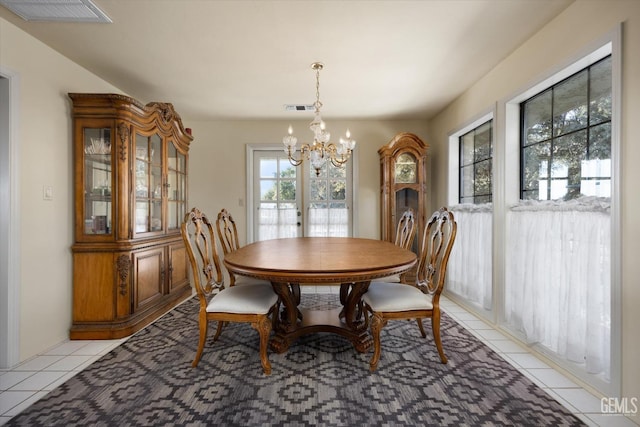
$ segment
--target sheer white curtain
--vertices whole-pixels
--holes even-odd
[[[451,206],[450,210],[454,213],[454,217],[457,223],[457,231],[456,240],[451,252],[447,269],[447,284],[445,289],[466,300],[471,304],[490,311],[492,307],[492,203],[486,204],[463,204]]]
[[[348,208],[318,208],[310,207],[308,210],[308,218],[309,224],[308,231],[308,235],[314,237],[348,237],[349,233],[348,227],[349,223],[348,212]]]
[[[258,240],[265,240],[281,238],[297,237],[297,209],[293,206],[279,207],[275,204],[262,203],[259,210],[259,225]]]
[[[508,211],[508,239],[506,248],[505,319],[509,327],[524,334],[527,343],[536,343],[556,354],[559,358],[579,364],[589,373],[603,375],[608,381],[610,370],[610,208],[609,198],[584,197],[566,202],[544,201],[522,201]]]

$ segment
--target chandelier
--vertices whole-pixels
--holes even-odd
[[[319,98],[319,76],[320,72],[323,68],[323,63],[316,62],[310,65],[316,74],[316,100],[314,104],[315,112],[314,118],[309,127],[314,136],[313,143],[303,143],[300,148],[301,156],[297,160],[294,156],[296,149],[297,139],[293,134],[293,129],[290,124],[288,131],[288,135],[283,138],[284,150],[287,154],[290,162],[293,166],[298,166],[302,163],[304,159],[310,161],[318,177],[322,168],[327,161],[331,161],[334,166],[339,167],[343,166],[349,159],[356,144],[355,140],[351,139],[349,130],[347,129],[345,138],[340,138],[338,145],[329,142],[330,138],[330,133],[326,131],[325,124],[321,117],[321,111],[322,104]]]

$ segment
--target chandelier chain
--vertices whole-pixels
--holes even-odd
[[[319,80],[319,76],[321,68],[322,67],[317,67],[316,70],[316,99],[315,108],[316,112],[319,112],[320,108],[321,108],[322,104],[320,101],[319,88],[320,85]]]

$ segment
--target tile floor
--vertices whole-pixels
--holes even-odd
[[[615,427],[620,426],[636,427],[640,423],[640,414],[630,418],[602,413],[600,399],[581,387],[570,379],[552,368],[518,344],[449,299],[443,298],[441,304],[444,311],[481,340],[492,348],[505,359],[567,408],[589,426]],[[10,370],[0,370],[0,426],[58,386],[125,341],[125,339],[102,341],[66,341],[43,353],[24,362]],[[303,292],[339,292],[337,287],[312,286],[303,288]]]

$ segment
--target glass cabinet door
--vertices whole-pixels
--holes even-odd
[[[84,235],[103,235],[112,233],[112,168],[111,145],[111,128],[84,128],[83,133],[84,175]]]
[[[168,165],[167,179],[168,219],[168,230],[174,230],[178,229],[186,213],[186,156],[177,150],[173,142],[168,141],[168,155],[167,159]]]
[[[162,138],[157,134],[147,136],[140,134],[136,134],[135,147],[135,192],[136,196],[135,203],[135,233],[142,233],[158,231],[162,231],[162,202],[163,192],[162,169]]]

